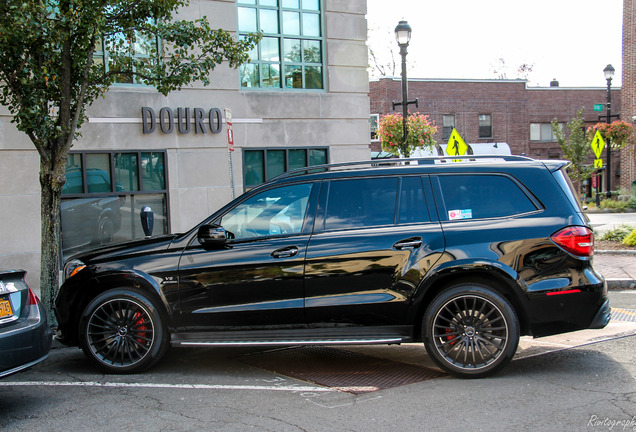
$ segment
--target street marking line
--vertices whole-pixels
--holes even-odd
[[[612,308],[610,309],[614,312],[622,313],[627,315],[636,317],[636,311],[618,308]]]
[[[0,387],[23,386],[68,386],[87,387],[132,388],[175,389],[192,389],[215,390],[253,390],[276,391],[299,392],[333,392],[338,391],[332,388],[308,386],[270,386],[248,385],[217,385],[195,384],[166,384],[144,383],[130,383],[98,382],[88,381],[84,382],[62,381],[25,381],[11,382],[1,381]]]

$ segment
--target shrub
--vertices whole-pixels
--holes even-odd
[[[623,212],[630,207],[632,201],[619,201],[611,199],[605,199],[600,202],[600,209],[606,209],[611,210],[617,212]]]
[[[606,232],[601,238],[601,240],[608,241],[613,241],[620,242],[624,240],[628,236],[636,231],[633,227],[623,224],[616,227]]]
[[[624,244],[628,246],[636,246],[636,229],[633,229],[630,234],[625,237],[622,242]]]

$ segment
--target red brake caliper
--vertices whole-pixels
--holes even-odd
[[[449,341],[450,341],[450,345],[453,346],[453,345],[458,342],[455,340],[453,340],[457,338],[457,335],[448,335],[450,336],[446,336],[446,340]],[[444,332],[448,334],[453,332],[453,329],[447,328],[444,330],[446,331]]]
[[[141,338],[146,338],[146,334],[145,331],[148,328],[144,325],[146,321],[142,318],[142,314],[139,312],[137,312],[134,317],[136,327],[137,327],[136,331],[139,337],[135,340],[141,345],[146,345],[146,341]]]

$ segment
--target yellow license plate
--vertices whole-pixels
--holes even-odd
[[[13,313],[10,302],[9,301],[4,299],[0,299],[0,318],[2,318],[8,316],[13,315]]]

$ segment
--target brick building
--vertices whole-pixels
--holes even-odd
[[[468,144],[490,143],[507,143],[512,154],[525,155],[535,158],[561,158],[561,151],[552,133],[550,122],[555,119],[564,124],[576,116],[577,111],[583,107],[586,124],[590,125],[598,122],[598,116],[605,113],[606,87],[574,88],[559,87],[555,80],[549,87],[528,88],[526,80],[504,80],[408,79],[408,100],[419,99],[419,106],[409,105],[410,112],[418,111],[429,116],[439,128],[435,138],[439,144],[446,144],[453,125]],[[401,78],[383,78],[370,82],[370,109],[372,128],[379,115],[393,112],[392,101],[401,102]],[[612,109],[614,113],[621,112],[621,90],[617,87],[612,87]],[[622,176],[619,152],[614,152],[612,159],[612,175]],[[371,151],[380,151],[380,143],[372,138]],[[595,111],[594,106],[599,104],[603,104],[602,112]],[[618,185],[619,177],[612,180],[612,186]],[[402,107],[396,107],[399,113]]]
[[[623,5],[623,52],[622,61],[623,65],[622,76],[622,103],[619,112],[623,120],[633,123],[636,119],[636,33],[636,6],[633,0],[624,0]],[[634,140],[631,145],[625,147],[620,153],[620,159],[621,172],[620,183],[621,187],[630,189],[636,179],[636,157],[634,149]]]

